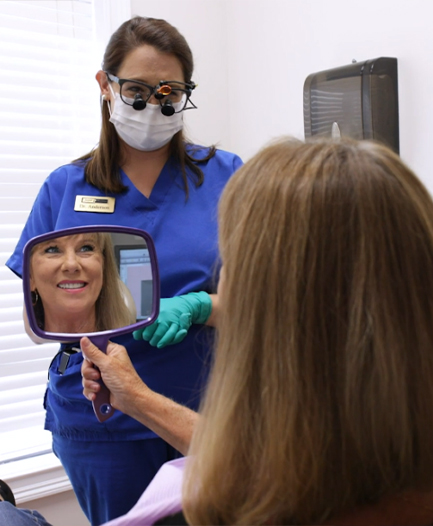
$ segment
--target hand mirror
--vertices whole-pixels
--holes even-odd
[[[160,285],[157,260],[153,240],[147,232],[138,229],[115,226],[98,225],[64,229],[38,236],[29,240],[24,248],[23,261],[23,287],[25,306],[31,331],[39,338],[61,342],[75,342],[84,336],[89,337],[94,344],[105,352],[109,339],[149,325],[155,321],[159,313]],[[112,416],[114,411],[109,402],[110,393],[103,383],[92,406],[99,421],[103,422]]]

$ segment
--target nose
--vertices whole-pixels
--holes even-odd
[[[62,270],[66,272],[75,272],[79,270],[80,268],[80,263],[74,250],[67,250],[64,254],[62,264]]]
[[[160,101],[156,98],[154,94],[152,94],[147,101],[150,104],[155,105],[159,105],[160,103]]]

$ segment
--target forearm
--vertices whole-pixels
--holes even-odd
[[[128,405],[126,412],[127,414],[146,426],[184,455],[187,454],[195,425],[199,417],[198,413],[188,408],[177,403],[170,399],[151,390],[144,385],[135,395],[132,403]]]
[[[83,393],[89,400],[94,401],[101,387],[98,381],[101,377],[110,392],[110,403],[116,409],[132,417],[149,428],[183,454],[187,453],[198,414],[188,408],[177,403],[168,398],[153,391],[144,383],[137,373],[131,362],[125,347],[112,342],[108,342],[106,355],[100,351],[88,338],[84,337],[80,341],[82,351],[85,358],[82,363]],[[93,368],[95,364],[98,369]]]

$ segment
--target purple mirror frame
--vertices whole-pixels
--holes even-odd
[[[23,289],[25,306],[27,313],[30,327],[36,336],[46,339],[61,342],[74,342],[85,336],[90,337],[95,343],[100,341],[103,342],[113,337],[128,333],[152,324],[157,318],[159,313],[160,297],[160,283],[159,270],[155,247],[153,240],[150,235],[146,231],[130,227],[126,227],[94,224],[86,226],[63,229],[49,232],[45,234],[34,237],[27,242],[23,250]],[[135,235],[142,238],[146,241],[152,268],[153,289],[152,310],[150,317],[128,326],[116,329],[89,333],[57,333],[47,332],[38,327],[32,304],[30,286],[30,257],[32,248],[39,243],[62,236],[73,235],[83,233],[89,233],[94,231],[112,233],[121,233]]]

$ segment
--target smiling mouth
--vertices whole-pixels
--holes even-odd
[[[59,288],[64,289],[79,289],[84,288],[87,284],[84,282],[76,282],[74,283],[61,283],[57,285]]]

